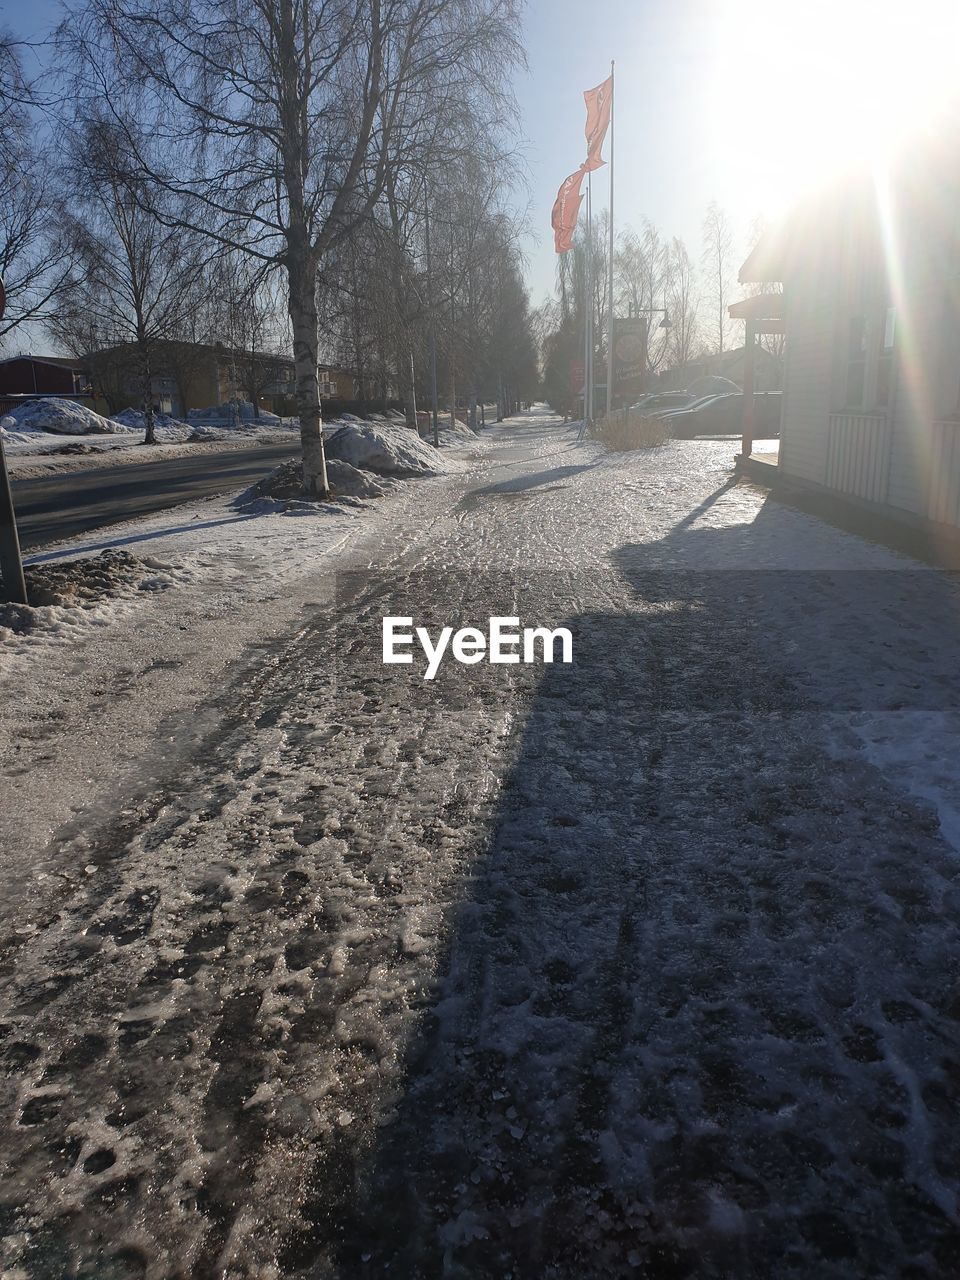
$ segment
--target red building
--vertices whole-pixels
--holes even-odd
[[[57,357],[19,356],[0,361],[0,396],[38,395],[65,396],[78,396],[89,392],[89,375],[76,361]]]

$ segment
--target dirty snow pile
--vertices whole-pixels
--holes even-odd
[[[389,422],[356,421],[344,423],[324,441],[327,458],[345,462],[358,469],[385,475],[410,476],[442,473],[452,469],[450,464],[432,445],[421,439],[417,433],[405,425]]]
[[[125,434],[131,430],[123,421],[103,417],[81,404],[69,400],[52,397],[19,404],[0,420],[0,427],[6,439],[17,442],[19,437],[27,438],[41,433],[58,435]]]
[[[267,500],[288,504],[302,504],[311,501],[304,496],[302,460],[293,459],[278,466],[263,479],[239,496],[238,505],[245,509]],[[382,484],[371,474],[340,460],[329,459],[327,463],[327,478],[334,500],[379,498],[385,496],[390,482],[382,478]],[[351,501],[348,505],[363,505]]]
[[[163,591],[189,579],[190,574],[172,563],[150,556],[135,556],[125,551],[110,548],[96,556],[58,564],[27,565],[25,574],[30,605],[12,603],[0,604],[0,643],[9,642],[13,637],[30,636],[43,642],[77,638],[87,626],[108,626],[116,619],[118,602],[140,594]],[[12,656],[12,651],[6,649],[5,656]]]
[[[449,419],[445,422],[441,420],[438,427],[439,448],[458,448],[469,447],[477,442],[477,433],[470,427],[456,418],[451,425]],[[432,440],[432,425],[427,429],[425,437],[428,441]]]

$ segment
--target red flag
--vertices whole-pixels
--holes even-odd
[[[580,192],[581,186],[586,170],[582,165],[577,171],[569,176],[561,185],[552,212],[551,222],[555,235],[555,251],[560,254],[569,251],[573,245],[573,237],[577,223],[582,196]]]
[[[601,154],[603,144],[610,121],[612,102],[612,75],[595,88],[584,92],[584,98],[587,109],[587,117],[585,132],[588,148],[587,159],[583,167],[588,171],[595,170],[605,164]]]

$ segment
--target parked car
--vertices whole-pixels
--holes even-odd
[[[721,394],[726,395],[730,392],[722,393],[713,392],[695,398],[685,405],[664,410],[657,413],[657,417],[666,421],[677,415],[698,410],[709,402],[720,398]]]
[[[716,396],[666,417],[665,421],[675,438],[690,438],[703,435],[740,433],[743,419],[743,392]],[[758,437],[778,436],[780,430],[781,392],[761,392],[754,395],[754,434]]]
[[[685,391],[654,393],[639,410],[642,417],[656,415],[670,409],[680,408],[690,405],[697,398],[692,393]]]

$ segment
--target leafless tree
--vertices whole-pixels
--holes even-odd
[[[277,294],[277,276],[248,255],[229,250],[218,257],[210,272],[211,308],[211,325],[215,341],[222,345],[230,366],[235,395],[240,395],[252,404],[255,418],[260,416],[260,398],[283,379],[286,366],[284,347],[287,335],[283,317],[284,306]]]
[[[58,209],[49,178],[50,167],[48,150],[41,144],[33,114],[41,104],[37,88],[24,71],[22,55],[26,47],[6,32],[0,32],[0,188],[4,192],[0,205],[0,275],[4,282],[7,302],[5,315],[0,322],[0,340],[27,322],[44,321],[69,274],[69,259],[58,233]]]
[[[698,315],[699,295],[694,269],[684,242],[675,237],[670,245],[668,276],[665,294],[670,322],[667,347],[667,361],[670,367],[684,369],[697,355],[700,345],[700,328]]]
[[[439,87],[453,82],[476,83],[495,95],[522,54],[519,42],[519,0],[89,0],[83,14],[65,30],[65,41],[83,53],[82,78],[98,80],[101,93],[109,99],[117,81],[147,93],[156,134],[167,146],[165,167],[140,154],[140,169],[152,182],[189,200],[191,222],[222,241],[285,270],[293,341],[306,489],[322,494],[327,488],[319,399],[317,285],[332,250],[369,216],[384,190],[396,138],[416,134],[412,124],[430,113]]]
[[[163,193],[143,191],[140,177],[130,175],[126,162],[127,131],[118,130],[113,123],[94,119],[72,139],[72,156],[66,170],[72,174],[73,194],[69,210],[63,213],[63,232],[75,265],[50,329],[75,343],[77,333],[86,329],[106,348],[123,347],[128,369],[135,375],[146,420],[145,444],[155,443],[153,380],[158,370],[158,353],[164,343],[176,338],[186,312],[195,305],[206,262],[196,237],[189,235],[170,207],[160,205]]]
[[[726,309],[729,302],[733,246],[733,235],[727,213],[716,201],[712,201],[707,208],[703,224],[703,245],[702,260],[709,296],[715,308],[717,343],[717,350],[720,355],[724,353],[729,323]]]

